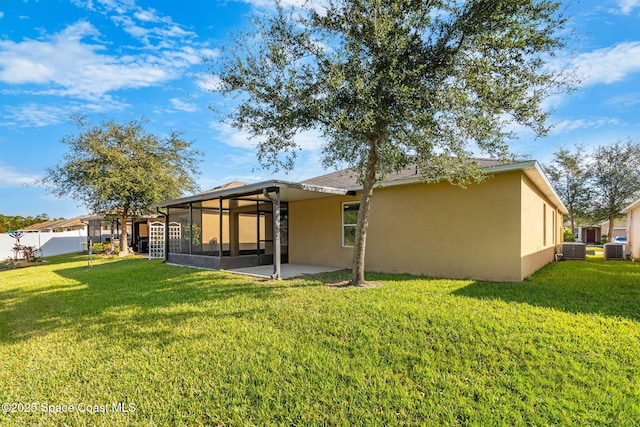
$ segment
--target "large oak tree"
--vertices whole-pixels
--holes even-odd
[[[595,150],[589,165],[591,177],[591,184],[594,196],[591,201],[591,217],[598,221],[609,221],[609,233],[607,238],[610,243],[613,238],[614,223],[615,219],[621,216],[621,211],[640,196],[640,142],[630,139],[618,141],[610,145],[598,146]]]
[[[233,125],[259,138],[257,152],[260,163],[275,170],[292,168],[298,149],[294,135],[305,130],[316,130],[324,137],[323,160],[325,167],[352,166],[359,175],[362,187],[354,251],[352,284],[364,284],[364,261],[369,210],[374,188],[387,174],[415,162],[427,180],[448,180],[462,186],[482,178],[482,173],[470,158],[477,153],[508,159],[508,142],[517,126],[525,126],[540,134],[546,133],[546,112],[541,103],[548,95],[567,88],[564,73],[548,66],[548,61],[563,45],[562,34],[566,23],[557,0],[330,0],[326,2],[310,2],[298,7],[285,7],[279,2],[275,12],[257,15],[249,32],[237,34],[233,41],[212,64],[212,72],[219,83],[214,90],[236,98],[236,108],[227,118]]]
[[[191,143],[181,139],[181,133],[174,131],[163,139],[145,131],[143,120],[133,120],[123,123],[107,120],[97,124],[86,121],[84,117],[75,117],[75,121],[80,133],[62,138],[62,143],[68,146],[68,151],[58,165],[47,169],[47,174],[42,180],[53,194],[71,198],[81,202],[93,213],[116,214],[123,225],[120,246],[121,253],[128,254],[126,222],[131,216],[147,213],[153,203],[176,198],[187,192],[194,192],[198,188],[194,179],[200,154],[191,148]]]
[[[554,157],[550,164],[545,166],[545,170],[564,204],[565,204],[569,213],[571,232],[574,232],[576,220],[587,218],[588,214],[592,207],[593,188],[591,186],[591,176],[588,164],[588,158],[583,147],[579,146],[573,150],[561,149],[554,153]]]

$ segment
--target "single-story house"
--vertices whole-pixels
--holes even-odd
[[[601,238],[603,233],[601,225],[589,225],[577,227],[576,237],[578,241],[587,244],[601,244]],[[608,227],[608,221],[607,224]]]
[[[640,199],[639,199],[621,211],[627,215],[627,227],[628,225],[627,238],[631,248],[631,256],[635,259],[640,259]]]
[[[50,220],[35,224],[29,226],[22,229],[22,231],[27,232],[63,232],[77,230],[83,230],[87,225],[81,221],[85,217],[75,217],[77,218],[67,219]]]
[[[365,269],[372,272],[405,273],[438,277],[499,281],[520,281],[554,259],[557,246],[561,243],[563,218],[567,211],[537,161],[525,161],[506,164],[480,158],[477,162],[488,175],[487,179],[464,189],[446,182],[424,183],[414,166],[390,175],[374,191],[371,207],[367,243]],[[157,204],[158,210],[168,217],[165,228],[166,260],[171,263],[214,269],[230,269],[273,264],[275,277],[279,277],[280,263],[328,266],[346,268],[351,267],[356,220],[361,189],[356,177],[347,170],[332,173],[300,182],[273,180],[237,186],[218,188],[192,196]]]
[[[584,225],[577,228],[577,240],[586,244],[603,244],[608,242],[602,240],[602,236],[607,236],[608,239],[610,233],[609,226],[609,221],[607,219],[601,223],[596,225]],[[627,236],[627,225],[626,218],[618,218],[614,220],[613,238],[620,236]]]
[[[86,230],[87,236],[87,241],[91,240],[92,243],[103,243],[108,242],[112,239],[119,239],[121,234],[121,224],[116,215],[110,215],[95,214],[79,216],[71,219],[51,220],[36,224],[31,225],[22,229],[25,232],[60,232],[76,230]],[[148,223],[152,221],[163,221],[163,217],[156,215],[146,215],[142,216],[133,216],[127,221],[128,241],[128,246],[142,253],[148,251],[149,232],[148,227]]]
[[[122,230],[122,224],[116,214],[95,214],[86,218],[85,221],[88,225],[88,237],[94,243],[103,243],[110,242],[113,238],[115,242],[121,238]],[[128,240],[128,247],[138,252],[148,252],[149,236],[149,232],[148,223],[155,221],[163,222],[163,217],[155,214],[147,214],[145,215],[133,215],[129,217],[126,225]]]

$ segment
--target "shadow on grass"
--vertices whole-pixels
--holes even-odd
[[[566,261],[549,264],[521,283],[493,283],[475,282],[452,293],[456,295],[484,299],[497,299],[509,302],[523,303],[573,313],[594,314],[627,318],[636,321],[640,321],[640,264],[622,261],[607,261],[600,258],[592,258],[585,261]]]
[[[65,328],[72,328],[89,335],[93,332],[116,338],[124,329],[138,336],[140,340],[166,341],[173,339],[172,329],[180,323],[195,318],[205,316],[209,317],[250,318],[263,309],[266,301],[281,296],[277,289],[299,285],[293,282],[261,282],[240,276],[173,266],[143,259],[129,259],[95,265],[91,268],[81,267],[65,268],[65,264],[59,264],[49,275],[65,277],[65,284],[35,287],[13,288],[0,293],[0,342],[9,343],[16,342]]]

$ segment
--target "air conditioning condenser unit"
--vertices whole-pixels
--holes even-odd
[[[608,243],[603,246],[604,254],[604,259],[615,260],[622,260],[626,259],[627,249],[627,245],[620,244],[616,244]]]
[[[574,242],[564,242],[561,246],[562,259],[577,260],[585,260],[586,256],[586,246],[584,243]]]

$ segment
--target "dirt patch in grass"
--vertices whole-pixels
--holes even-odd
[[[384,286],[384,282],[380,281],[369,281],[362,285],[356,286],[351,285],[350,279],[342,279],[340,280],[336,280],[330,281],[325,283],[325,286],[339,288],[351,288],[362,289],[375,288],[379,288]]]
[[[22,260],[15,262],[6,262],[0,263],[0,271],[12,269],[17,268],[23,268],[37,266],[50,264],[50,261],[42,260],[44,261],[33,261],[29,262]]]

